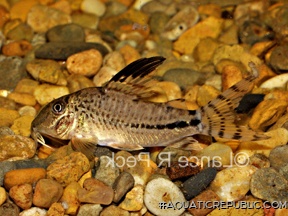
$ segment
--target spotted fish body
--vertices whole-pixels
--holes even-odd
[[[233,111],[243,96],[245,94],[252,89],[255,75],[248,77],[224,92],[201,109],[192,111],[174,108],[164,103],[154,103],[144,100],[154,93],[145,86],[150,80],[148,75],[160,64],[165,60],[161,57],[154,57],[141,59],[132,63],[117,74],[103,87],[95,87],[83,89],[77,92],[59,98],[46,105],[37,116],[32,123],[32,127],[33,135],[36,140],[42,137],[42,135],[64,140],[71,140],[72,146],[81,151],[87,155],[91,154],[92,148],[97,145],[108,146],[113,148],[131,150],[138,150],[145,147],[160,146],[166,146],[170,145],[178,147],[183,147],[196,141],[190,136],[201,133],[209,135],[233,139],[252,140],[263,138],[264,137],[247,128],[235,125]]]

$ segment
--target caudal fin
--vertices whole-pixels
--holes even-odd
[[[204,128],[203,132],[212,136],[217,137],[231,139],[235,139],[245,141],[252,141],[269,138],[263,134],[258,133],[244,126],[240,126],[235,124],[235,113],[234,109],[238,106],[240,101],[245,94],[249,92],[253,89],[254,85],[253,81],[258,77],[258,72],[254,63],[250,62],[249,65],[252,70],[252,75],[251,75],[232,86],[207,104],[205,107],[201,107],[202,115],[202,120]]]

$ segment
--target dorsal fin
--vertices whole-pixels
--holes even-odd
[[[141,98],[146,97],[150,97],[154,94],[149,92],[149,88],[147,85],[150,80],[151,82],[151,76],[148,76],[161,64],[162,64],[165,58],[160,56],[156,56],[154,57],[146,58],[142,58],[135,61],[131,63],[124,68],[111,78],[111,79],[104,87],[108,89],[111,89],[124,92],[124,93],[136,95]]]

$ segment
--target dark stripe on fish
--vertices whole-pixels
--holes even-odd
[[[189,122],[183,121],[177,121],[172,123],[166,124],[159,124],[153,125],[145,124],[131,123],[130,126],[131,128],[135,128],[150,129],[168,129],[183,128],[191,126],[196,126],[202,122],[198,119],[193,119]],[[129,126],[130,125],[127,125],[125,126]]]

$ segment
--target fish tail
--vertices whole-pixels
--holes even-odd
[[[235,84],[211,101],[205,106],[201,107],[203,128],[203,133],[216,137],[246,141],[253,141],[263,139],[269,138],[264,134],[258,133],[244,126],[240,126],[235,124],[235,109],[244,95],[252,90],[254,86],[254,81],[258,76],[258,72],[254,63],[249,63],[250,68],[251,67],[253,74]]]

